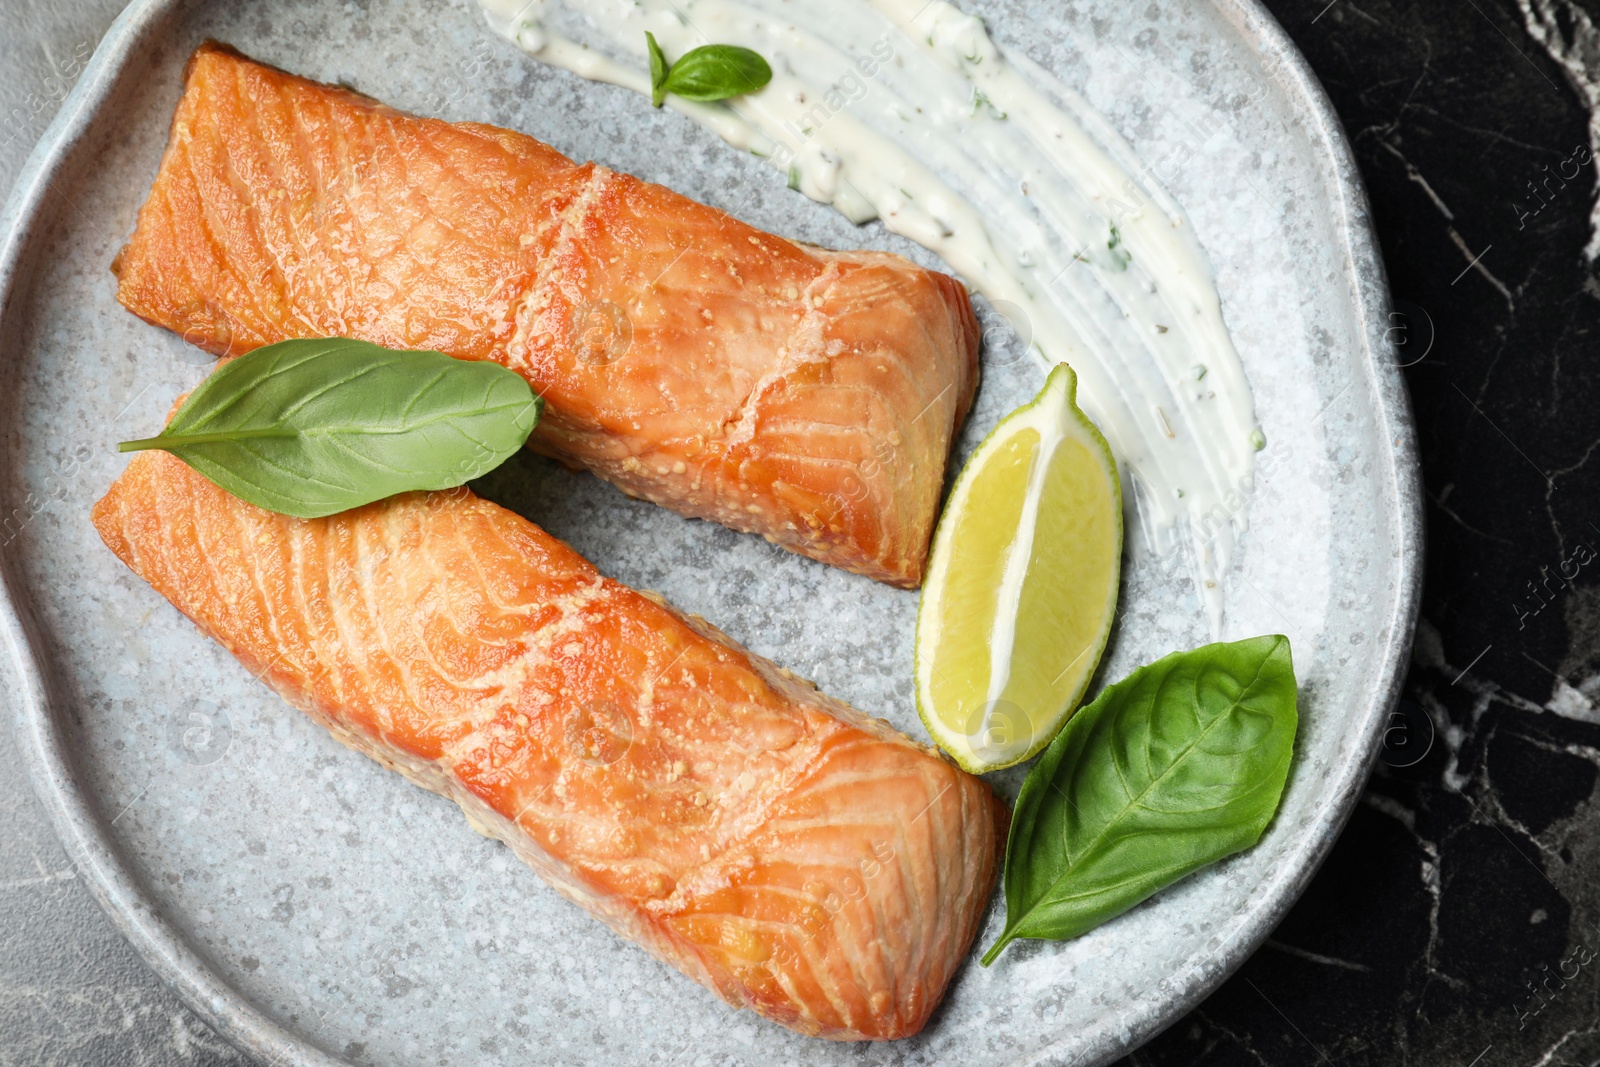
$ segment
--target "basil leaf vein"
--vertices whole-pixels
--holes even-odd
[[[1071,718],[1025,779],[1013,816],[1005,863],[1006,926],[981,961],[989,965],[1011,941],[1020,938],[1069,939],[1109,920],[1195,870],[1255,844],[1276,812],[1289,771],[1297,725],[1297,690],[1288,638],[1276,634],[1175,653],[1133,672]]]
[[[158,437],[121,443],[119,450],[165,449],[226,490],[259,507],[302,518],[322,517],[401,492],[452,488],[487,473],[521,448],[540,417],[543,402],[520,375],[491,362],[458,360],[438,352],[393,350],[347,338],[296,339],[266,346],[221,366],[194,390]]]
[[[646,31],[650,67],[652,105],[660,108],[668,92],[696,102],[713,102],[756,91],[768,84],[772,77],[771,67],[761,55],[740,45],[714,44],[696,47],[670,65],[652,33]]]

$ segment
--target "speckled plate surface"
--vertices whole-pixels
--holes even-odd
[[[999,41],[1051,67],[1109,116],[1186,207],[1211,258],[1269,443],[1256,478],[1238,494],[1252,524],[1227,585],[1227,636],[1287,632],[1302,682],[1302,735],[1282,812],[1259,848],[1194,876],[1074,943],[1018,943],[990,969],[967,966],[923,1035],[893,1044],[843,1046],[805,1039],[722,1003],[557,897],[499,846],[474,835],[453,807],[344,749],[275,697],[118,562],[95,538],[87,509],[124,465],[113,443],[154,431],[173,398],[203,375],[203,355],[119,309],[108,267],[153,179],[188,51],[209,35],[319,80],[341,80],[401,108],[504,125],[740,213],[760,227],[824,245],[880,247],[931,258],[873,225],[862,230],[786,189],[781,176],[638,98],[545,68],[490,35],[469,0],[180,4],[137,0],[113,28],[16,186],[0,251],[0,427],[3,432],[5,697],[38,790],[87,883],[155,969],[231,1040],[275,1063],[704,1064],[1098,1063],[1127,1050],[1195,1004],[1263,940],[1325,856],[1363,785],[1408,650],[1420,575],[1420,511],[1411,425],[1400,375],[1387,359],[1385,286],[1354,164],[1324,96],[1276,24],[1249,0],[1188,4],[968,0]],[[479,487],[564,537],[611,575],[704,615],[753,648],[920,737],[910,690],[914,598],[704,523],[687,521],[526,455]],[[1132,559],[1106,675],[1208,638],[1195,591],[1182,567],[1148,555]],[[987,309],[986,377],[961,453],[1042,380],[1014,337]],[[1001,927],[996,900],[982,941]],[[1020,770],[996,782],[1014,794]]]

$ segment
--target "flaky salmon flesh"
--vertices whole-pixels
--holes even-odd
[[[754,533],[801,554],[906,588],[920,585],[954,435],[969,407],[978,377],[978,332],[966,292],[957,281],[893,255],[802,247],[665,189],[593,164],[578,165],[532,137],[491,127],[411,117],[352,92],[292,76],[208,44],[194,54],[155,185],[116,264],[119,301],[138,315],[220,355],[291,338],[334,335],[497,362],[524,375],[548,403],[532,447],[675,511]]]
[[[346,744],[460,804],[475,827],[504,841],[560,893],[723,997],[802,1033],[838,1039],[891,1039],[918,1033],[968,951],[992,890],[1008,814],[988,786],[925,748],[746,651],[704,622],[610,580],[540,527],[465,490],[403,495],[325,519],[297,520],[247,505],[165,452],[140,453],[91,512],[105,544],[198,626]]]

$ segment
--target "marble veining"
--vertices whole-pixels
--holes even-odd
[[[1428,563],[1423,609],[1395,743],[1411,738],[1428,749],[1421,761],[1392,744],[1328,863],[1267,944],[1205,1004],[1123,1062],[1130,1067],[1198,1064],[1555,1067],[1600,1062],[1600,838],[1595,789],[1600,779],[1600,599],[1595,552],[1600,546],[1600,387],[1593,351],[1600,324],[1594,154],[1600,93],[1600,6],[1581,0],[1407,3],[1331,3],[1269,3],[1323,80],[1350,133],[1370,196],[1399,314],[1392,322],[1418,419],[1428,511]]]

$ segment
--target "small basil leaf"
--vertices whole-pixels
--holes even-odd
[[[493,469],[524,445],[543,408],[524,378],[494,363],[458,360],[438,352],[392,350],[354,339],[296,339],[263,347],[221,366],[194,390],[158,437],[120,444],[121,452],[163,448],[224,489],[261,508],[306,519],[329,515],[404,491],[450,489]]]
[[[666,84],[669,65],[661,48],[651,32],[646,31],[647,44],[651,81],[651,91],[652,105],[657,108],[662,107],[666,91]]]
[[[986,966],[1016,938],[1069,939],[1113,918],[1196,869],[1254,845],[1276,811],[1288,773],[1297,725],[1297,690],[1288,638],[1266,636],[1176,653],[1133,672],[1071,718],[1026,777],[1013,815],[1005,863],[1006,928],[982,959]]]
[[[698,102],[711,102],[756,91],[769,83],[773,72],[764,58],[752,50],[735,45],[713,44],[692,49],[673,64],[665,76],[664,91]]]

